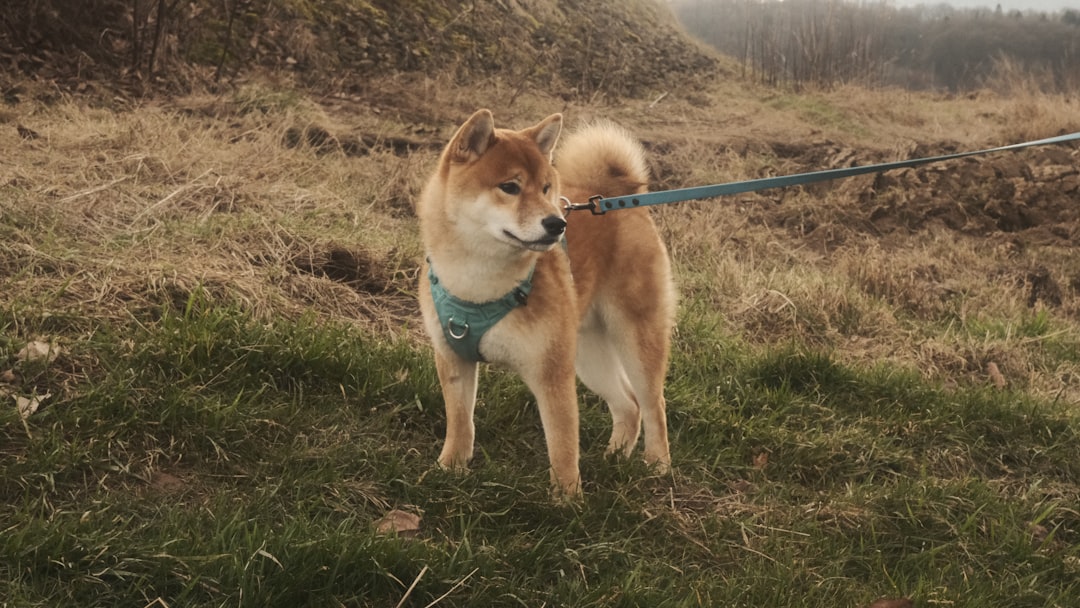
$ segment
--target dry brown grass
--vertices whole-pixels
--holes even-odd
[[[75,102],[29,108],[9,122],[32,124],[38,139],[5,138],[0,156],[18,161],[0,165],[5,221],[4,231],[5,305],[26,301],[31,294],[48,299],[45,307],[88,318],[126,317],[158,308],[164,301],[181,306],[196,289],[236,302],[261,316],[311,311],[358,320],[386,332],[396,332],[413,313],[410,288],[417,248],[407,207],[418,182],[413,158],[377,148],[360,158],[326,152],[306,145],[291,149],[283,145],[286,129],[314,124],[344,132],[319,106],[303,98],[253,88],[225,98],[201,97],[145,105],[122,112],[94,109]],[[390,129],[376,120],[354,125],[356,132],[384,132]]]
[[[610,116],[637,132],[649,146],[658,187],[676,187],[822,168],[831,164],[891,159],[948,144],[967,149],[1079,129],[1071,101],[1056,96],[985,93],[962,99],[917,93],[847,89],[796,97],[736,82],[719,83],[710,91],[674,91],[662,99],[580,106],[492,79],[473,91],[432,79],[394,78],[374,87],[371,96],[315,100],[282,88],[254,84],[222,96],[201,95],[110,110],[72,99],[53,104],[25,102],[4,112],[0,142],[0,307],[17,307],[38,317],[61,316],[82,327],[151,316],[164,304],[182,306],[197,289],[265,316],[310,314],[353,320],[377,335],[397,335],[405,325],[416,337],[415,278],[421,254],[410,206],[441,143],[460,119],[477,106],[493,107],[501,124],[521,125],[554,111],[565,111],[570,122]],[[731,334],[752,344],[804,343],[831,349],[842,359],[867,364],[886,362],[951,382],[990,382],[987,369],[992,362],[1008,383],[1075,401],[1080,370],[1076,356],[1047,357],[1047,346],[1063,352],[1078,345],[1080,269],[1070,252],[1077,230],[1066,218],[1049,218],[1035,231],[970,233],[937,223],[881,231],[865,211],[889,193],[869,177],[827,186],[743,195],[731,200],[685,204],[656,211],[677,265],[685,300],[707,304],[724,317]],[[1034,284],[1041,276],[1059,291],[1053,298]],[[15,134],[17,124],[34,130],[40,137],[25,140]]]
[[[702,298],[726,316],[732,334],[762,344],[807,343],[831,349],[839,358],[856,363],[898,365],[946,382],[995,384],[989,369],[996,368],[1008,385],[1075,402],[1079,398],[1076,355],[1059,358],[1048,353],[1074,352],[1078,342],[1077,263],[1071,254],[1078,228],[1069,193],[1051,200],[1012,198],[1044,211],[1040,225],[1011,232],[984,228],[971,218],[960,228],[933,219],[884,231],[868,209],[905,184],[883,186],[868,176],[817,188],[742,195],[726,201],[684,204],[657,213],[680,268],[684,290],[693,298]],[[726,126],[743,119],[747,95],[731,104],[715,96],[705,109],[689,103],[675,107],[678,128],[659,136],[666,156],[657,168],[676,174],[680,186],[824,168],[845,154],[822,152],[830,147],[854,151],[854,159],[864,163],[938,152],[942,144],[961,151],[1080,130],[1069,99],[1060,95],[983,93],[962,99],[905,92],[844,89],[808,96],[732,129]],[[943,209],[980,196],[992,187],[963,177],[952,164],[932,169],[960,180],[954,189],[927,193],[930,206]],[[1035,155],[993,160],[1037,167],[1051,161]],[[773,93],[750,89],[762,106],[771,103]],[[805,121],[823,116],[835,119],[813,126]],[[716,144],[716,130],[730,137]],[[903,204],[887,213],[906,213]],[[1067,163],[1058,174],[1071,175]],[[702,127],[711,119],[717,128]]]

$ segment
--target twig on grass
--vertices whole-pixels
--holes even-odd
[[[165,197],[146,208],[134,216],[133,221],[137,221],[154,211],[180,194],[193,188],[198,186],[197,182],[209,174],[213,172],[213,169],[208,169],[193,180],[177,189]]]
[[[473,568],[475,569],[459,581],[448,591],[424,607],[427,608],[431,608],[447,597],[452,593],[459,588],[471,577],[477,572],[479,568]]]
[[[130,178],[130,176],[123,176],[101,185],[82,191],[75,193],[57,201],[57,203],[66,203],[79,198],[105,190],[113,186]]]
[[[398,603],[396,604],[395,608],[401,608],[409,597],[416,586],[424,575],[428,570],[428,566],[426,564],[418,574]]]

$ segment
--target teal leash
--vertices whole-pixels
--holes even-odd
[[[585,203],[573,204],[568,201],[564,208],[567,213],[576,210],[588,210],[597,215],[620,209],[650,206],[704,199],[777,188],[808,184],[903,168],[909,168],[932,163],[992,153],[1080,140],[1080,132],[1071,134],[981,150],[877,164],[820,171],[687,188],[608,198],[597,195],[592,197]]]

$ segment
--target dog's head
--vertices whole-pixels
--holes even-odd
[[[551,163],[552,153],[561,131],[562,115],[554,114],[531,127],[518,131],[495,128],[492,113],[487,110],[478,110],[458,129],[442,155],[439,170],[449,214],[454,222],[477,238],[489,238],[515,248],[537,251],[548,250],[560,240],[566,225],[558,201],[559,191],[558,176]]]

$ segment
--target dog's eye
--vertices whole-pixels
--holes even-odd
[[[521,189],[520,185],[514,182],[505,182],[498,185],[499,189],[508,194],[512,195],[516,195],[520,193]]]
[[[545,184],[543,187],[543,194],[547,195],[549,191],[551,186],[550,184]]]

